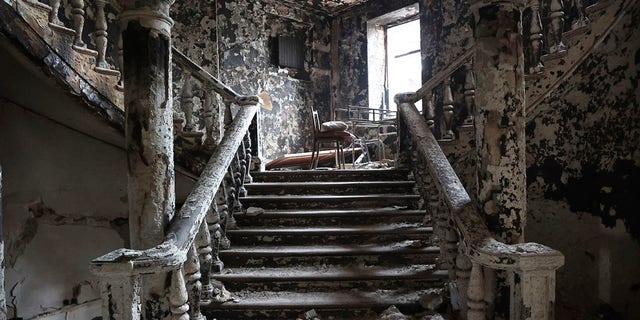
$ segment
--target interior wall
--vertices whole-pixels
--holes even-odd
[[[368,31],[367,22],[372,19],[418,2],[414,0],[391,1],[379,0],[373,0],[343,12],[333,20],[333,34],[336,52],[332,62],[333,73],[332,84],[332,103],[333,109],[346,107],[350,105],[369,107],[369,103],[367,35]],[[379,104],[376,100],[375,105]]]
[[[557,272],[557,319],[586,319],[599,317],[606,319],[640,319],[640,285],[637,271],[640,266],[640,224],[635,203],[640,196],[640,92],[638,84],[640,79],[640,44],[634,37],[640,30],[640,5],[635,4],[633,11],[627,14],[601,45],[583,62],[569,79],[552,93],[539,107],[543,112],[527,125],[527,225],[525,233],[526,241],[535,241],[559,250],[566,255],[566,264]],[[431,73],[437,72],[460,47],[454,43],[462,39],[454,31],[467,29],[468,20],[444,16],[438,13],[442,7],[449,8],[452,4],[444,0],[431,2],[434,9],[422,13],[435,21],[457,21],[448,28],[437,28],[438,22],[434,23],[435,35],[423,45],[423,54],[436,57],[446,51],[445,57],[432,59]],[[471,153],[461,157],[454,155],[452,159],[456,170],[470,193],[475,191],[475,165]]]
[[[99,255],[124,246],[128,232],[126,216],[126,165],[124,153],[119,148],[102,143],[53,122],[0,98],[0,162],[3,167],[3,201],[7,300],[9,308],[14,315],[27,318],[62,308],[66,305],[84,304],[100,297],[96,278],[88,272],[89,262]],[[93,316],[99,315],[99,308],[94,308]]]
[[[190,3],[177,4],[173,9],[176,22],[174,44],[210,72],[217,74],[222,81],[241,94],[260,95],[266,102],[260,112],[263,157],[268,160],[287,154],[307,151],[311,148],[312,136],[311,108],[317,109],[324,120],[329,120],[330,47],[330,18],[301,7],[275,1],[221,0],[201,0]],[[293,36],[303,36],[306,53],[304,71],[294,75],[292,70],[279,67],[273,63],[274,55],[273,45],[277,35]]]
[[[528,198],[529,216],[526,240],[542,242],[560,250],[566,255],[566,265],[558,272],[558,316],[563,319],[584,319],[599,312],[611,317],[617,314],[623,319],[640,319],[640,279],[637,272],[640,268],[640,219],[637,208],[637,201],[640,197],[640,46],[636,36],[640,30],[640,6],[637,2],[604,41],[552,95],[539,106],[544,111],[527,125]]]

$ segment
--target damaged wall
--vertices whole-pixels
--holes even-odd
[[[205,68],[241,94],[262,94],[269,99],[260,113],[263,142],[263,156],[269,160],[285,154],[307,151],[312,146],[311,107],[319,110],[326,121],[329,117],[330,22],[326,16],[299,5],[286,4],[276,1],[220,0],[201,0],[193,3],[177,4],[172,8],[176,22],[174,44],[198,63],[202,63]],[[304,68],[296,73],[293,69],[279,68],[273,61],[275,57],[273,47],[278,35],[291,36],[303,38],[305,51]]]
[[[4,231],[6,250],[6,277],[7,303],[11,314],[26,318],[52,311],[68,305],[84,304],[99,297],[97,281],[88,271],[89,261],[101,254],[123,246],[127,232],[125,155],[122,151],[109,145],[101,143],[49,121],[5,100],[0,100],[0,159],[4,172]],[[99,305],[93,305],[92,317],[99,315]]]
[[[334,19],[332,36],[337,49],[332,60],[333,76],[331,86],[333,93],[331,97],[333,110],[351,105],[356,106],[369,106],[367,48],[367,21],[382,15],[418,2],[414,0],[393,1],[373,0],[361,5],[353,7]]]
[[[637,271],[640,267],[640,219],[637,202],[640,197],[640,91],[638,86],[640,78],[640,44],[637,40],[637,34],[640,30],[640,4],[636,3],[633,8],[613,30],[611,34],[558,90],[540,106],[545,111],[527,125],[528,194],[531,222],[527,231],[527,240],[545,243],[563,252],[567,256],[566,265],[558,272],[558,289],[559,319],[585,319],[583,312],[594,314],[600,304],[608,304],[625,319],[640,318],[640,278]]]

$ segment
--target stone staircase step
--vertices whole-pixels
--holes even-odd
[[[219,255],[226,267],[278,267],[290,265],[355,264],[363,263],[371,265],[391,265],[395,263],[428,264],[434,263],[439,253],[439,248],[435,246],[424,246],[425,244],[417,240],[409,240],[388,244],[360,244],[300,246],[244,246],[236,245],[227,250],[221,250]]]
[[[292,182],[315,181],[331,182],[332,181],[373,181],[406,180],[409,175],[408,170],[384,169],[376,170],[298,170],[292,171],[267,171],[251,173],[254,182]]]
[[[399,289],[394,290],[360,291],[356,290],[325,292],[289,292],[285,291],[259,292],[238,292],[234,294],[236,301],[215,305],[221,312],[216,312],[215,316],[221,319],[296,319],[303,313],[313,309],[324,319],[330,317],[335,319],[368,320],[375,319],[377,313],[393,305],[402,311],[408,313],[415,312],[420,310],[419,302],[420,298],[428,294],[432,294],[436,289],[410,290]],[[225,310],[241,311],[241,313],[224,313]]]
[[[290,209],[303,208],[307,209],[320,208],[371,208],[385,206],[406,206],[413,209],[417,209],[419,205],[420,196],[415,194],[367,194],[363,195],[285,195],[281,196],[277,195],[267,195],[247,196],[240,199],[244,207],[259,207],[265,209]]]
[[[234,239],[233,245],[259,245],[263,244],[280,245],[292,245],[308,243],[321,244],[362,243],[385,243],[403,240],[408,238],[428,241],[433,232],[433,227],[423,227],[420,223],[388,223],[377,225],[345,226],[322,226],[318,227],[314,226],[302,227],[297,226],[291,227],[260,227],[242,228],[238,230],[228,230],[226,234]]]
[[[290,195],[295,194],[333,194],[337,195],[352,194],[368,194],[375,193],[379,194],[390,193],[410,192],[415,185],[414,181],[348,181],[318,182],[269,182],[253,183],[245,185],[249,195],[265,195],[269,194],[282,195],[286,194]]]
[[[267,210],[256,216],[250,216],[243,213],[233,215],[242,227],[256,226],[304,226],[308,225],[317,226],[353,225],[362,224],[391,223],[413,223],[423,221],[426,214],[425,210],[404,209],[389,207],[384,208],[356,209],[327,209],[305,210]]]
[[[264,268],[229,268],[224,270],[222,274],[215,275],[216,280],[223,281],[228,289],[233,291],[246,290],[260,291],[269,290],[291,291],[303,289],[311,291],[334,290],[356,288],[373,290],[382,289],[409,288],[422,289],[440,285],[448,277],[447,272],[436,268],[432,263],[423,265],[399,266],[386,267],[357,265],[349,266],[322,266],[300,267]]]

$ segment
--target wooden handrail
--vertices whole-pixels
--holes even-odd
[[[468,60],[474,55],[475,51],[475,45],[472,45],[461,55],[453,61],[445,68],[434,75],[427,81],[423,85],[420,89],[417,90],[410,100],[412,100],[411,102],[415,103],[427,97],[427,96],[436,86],[442,82],[455,71],[459,68]]]
[[[199,228],[202,223],[232,160],[236,155],[237,150],[259,108],[259,98],[251,97],[246,101],[256,101],[254,105],[246,105],[240,108],[236,116],[208,162],[199,179],[180,210],[170,223],[164,242],[155,247],[144,250],[118,249],[95,259],[91,263],[91,269],[95,274],[104,275],[132,275],[147,274],[165,271],[175,270],[186,260],[187,254],[193,243]]]
[[[558,251],[537,243],[505,244],[493,238],[479,212],[474,206],[469,196],[429,128],[414,104],[412,94],[400,94],[396,98],[401,119],[412,137],[419,155],[424,159],[427,168],[446,204],[462,236],[461,242],[463,249],[472,261],[494,269],[511,270],[556,269],[564,264],[564,256]]]

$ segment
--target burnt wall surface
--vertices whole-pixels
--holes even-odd
[[[328,16],[300,5],[288,4],[277,1],[219,0],[200,0],[193,2],[176,3],[172,8],[172,17],[176,22],[173,31],[173,44],[197,63],[241,94],[260,95],[266,102],[260,113],[263,146],[262,155],[267,159],[273,159],[285,154],[308,151],[311,146],[312,133],[311,108],[318,110],[323,121],[330,120],[329,95],[330,85],[330,40],[331,24]],[[300,69],[278,67],[277,50],[278,36],[300,39],[303,44],[304,66]]]
[[[332,36],[337,47],[332,62],[333,71],[332,86],[332,104],[334,109],[341,108],[351,105],[356,106],[369,106],[368,97],[367,28],[367,21],[377,17],[413,4],[418,1],[412,0],[393,1],[373,0],[364,4],[350,8],[334,19]]]
[[[640,266],[640,215],[638,215],[637,202],[640,197],[640,96],[638,85],[640,78],[640,42],[636,39],[640,28],[640,6],[637,2],[599,47],[578,68],[574,74],[544,101],[541,107],[545,111],[527,125],[528,199],[530,223],[526,232],[527,240],[541,242],[560,250],[567,256],[566,265],[558,272],[558,291],[559,319],[586,319],[585,313],[607,312],[611,315],[620,315],[622,319],[640,319],[640,278],[637,271]]]

